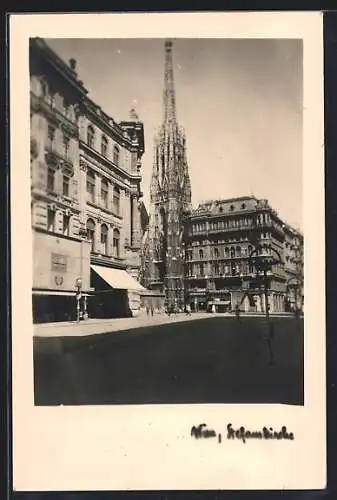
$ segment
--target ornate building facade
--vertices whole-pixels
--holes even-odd
[[[33,321],[52,321],[73,319],[76,311],[76,289],[80,294],[81,312],[85,316],[121,316],[135,314],[139,308],[139,293],[142,288],[136,280],[140,267],[140,249],[142,233],[141,220],[141,159],[144,152],[144,128],[133,109],[127,121],[117,123],[89,98],[88,93],[76,73],[76,61],[72,60],[67,64],[58,57],[42,39],[32,39],[30,45],[31,119],[31,175],[33,247]]]
[[[184,308],[184,275],[183,218],[189,211],[191,207],[191,188],[188,170],[185,132],[178,124],[176,114],[176,101],[174,83],[172,53],[173,41],[167,40],[165,44],[164,110],[164,119],[159,131],[154,140],[154,155],[152,176],[150,190],[150,211],[149,228],[143,242],[143,272],[142,279],[147,288],[159,294],[164,293],[167,307],[179,309]]]
[[[294,308],[294,298],[289,295],[291,276],[297,276],[303,263],[303,239],[301,234],[283,222],[266,200],[259,200],[252,196],[221,200],[214,200],[200,204],[185,220],[185,284],[186,300],[193,310],[208,310],[212,307],[218,312],[232,310],[238,305],[241,310],[248,312],[261,312],[265,310],[264,283],[258,274],[252,259],[252,254],[269,256],[273,253],[280,256],[267,274],[269,301],[269,309],[271,313],[282,312]],[[297,285],[303,291],[303,278]],[[302,307],[299,296],[297,306]]]

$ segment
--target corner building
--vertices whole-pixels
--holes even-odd
[[[31,203],[33,246],[33,322],[72,320],[76,318],[76,284],[81,281],[81,315],[92,317],[116,317],[138,314],[141,286],[137,281],[140,267],[141,219],[141,160],[144,150],[144,128],[133,109],[128,120],[117,123],[89,98],[88,92],[78,78],[75,60],[70,60],[68,65],[58,57],[42,39],[31,39],[30,47],[31,169]]]
[[[273,266],[272,270],[268,273],[269,305],[271,313],[283,312],[289,309],[288,282],[291,272],[296,273],[293,260],[288,259],[289,237],[293,246],[292,238],[298,239],[299,247],[304,242],[300,234],[282,221],[275,210],[266,201],[250,196],[223,200],[214,200],[200,204],[185,220],[185,246],[186,250],[185,277],[186,300],[191,306],[192,310],[210,310],[213,306],[218,313],[233,310],[238,304],[244,312],[265,312],[265,303],[263,293],[263,284],[249,258],[254,249],[260,248],[271,253],[274,248],[281,257],[281,262]],[[304,255],[298,249],[300,263]]]

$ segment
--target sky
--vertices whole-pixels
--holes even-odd
[[[285,221],[298,228],[302,227],[302,46],[301,40],[261,39],[197,39],[178,39],[173,41],[173,59],[178,123],[185,129],[187,141],[187,155],[192,188],[192,203],[195,208],[200,201],[249,195],[267,199]],[[149,193],[153,156],[153,138],[163,119],[164,57],[164,39],[120,39],[63,39],[45,40],[63,60],[76,59],[78,76],[82,80],[92,99],[117,121],[128,119],[130,108],[135,107],[140,120],[144,123],[146,149],[142,163],[142,186],[145,204],[149,210]]]

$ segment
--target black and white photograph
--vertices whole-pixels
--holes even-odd
[[[31,404],[36,411],[69,413],[79,427],[84,426],[83,412],[99,417],[107,409],[117,413],[119,425],[125,410],[125,427],[135,413],[149,411],[154,419],[157,411],[173,422],[188,408],[184,440],[197,442],[227,439],[240,435],[284,442],[278,446],[298,446],[292,420],[283,417],[293,411],[301,412],[313,401],[306,389],[312,382],[313,357],[308,357],[309,322],[315,314],[320,328],[314,341],[323,347],[322,282],[312,293],[313,280],[307,274],[317,256],[316,278],[321,269],[323,241],[307,232],[323,224],[320,165],[310,166],[307,118],[311,110],[305,83],[308,60],[313,53],[306,49],[304,35],[296,35],[296,15],[289,36],[281,34],[278,23],[266,36],[256,29],[252,37],[235,33],[216,37],[186,29],[121,35],[121,29],[91,33],[84,19],[77,33],[62,15],[49,15],[48,29],[33,29],[25,39],[25,106],[21,120],[30,123],[24,134],[30,148],[23,168],[28,181],[24,197],[25,227],[26,266],[29,270],[25,298],[25,316],[31,318],[30,357]],[[217,431],[211,417],[202,417],[202,408],[217,407],[216,423],[223,407],[223,434]],[[251,408],[271,410],[267,420],[244,421]],[[234,406],[244,408],[234,421],[228,409]],[[316,221],[307,209],[309,197],[316,206]],[[196,484],[202,488],[212,476],[204,473]],[[149,484],[139,470],[136,475],[145,489]],[[46,441],[52,420],[42,428]],[[122,473],[115,488],[127,481]],[[63,464],[64,473],[70,465],[70,456]],[[323,358],[317,348],[317,368]],[[52,29],[53,17],[61,32]],[[159,424],[152,423],[155,437]],[[253,438],[245,447],[255,447]]]
[[[35,404],[250,403],[303,404],[303,314],[304,300],[302,202],[302,40],[112,39],[76,39],[46,40],[30,39],[33,272],[32,304],[34,325]],[[58,352],[54,347],[55,341],[62,346]]]

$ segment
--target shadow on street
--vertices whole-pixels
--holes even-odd
[[[34,349],[35,405],[44,405],[163,404],[232,403],[279,403],[303,406],[303,321],[292,318],[273,318],[273,338],[274,364],[268,365],[268,345],[265,337],[266,327],[264,318],[242,318],[238,321],[234,318],[215,317],[203,320],[172,324],[156,325],[126,331],[82,337],[34,338]]]

